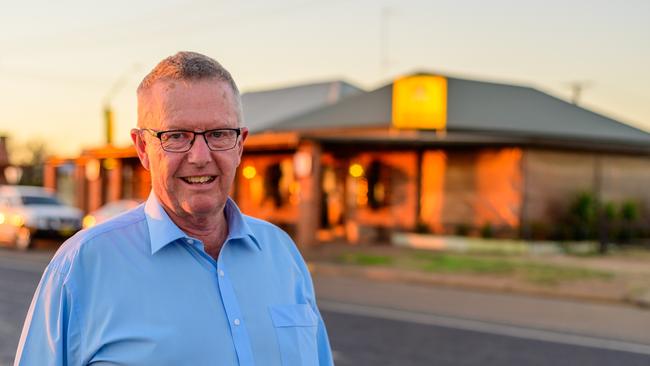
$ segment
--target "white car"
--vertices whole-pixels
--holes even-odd
[[[81,228],[83,214],[81,210],[61,203],[51,191],[41,187],[27,186],[18,186],[2,185],[0,189],[0,242],[11,244],[19,249],[26,250],[31,246],[33,238],[42,236],[55,237],[69,237]]]
[[[82,225],[84,229],[94,226],[131,209],[136,207],[142,203],[140,200],[124,199],[122,200],[112,201],[85,216],[83,219]]]

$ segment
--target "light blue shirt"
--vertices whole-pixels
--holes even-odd
[[[63,244],[46,269],[30,306],[18,348],[15,365],[203,365],[289,365],[304,366],[333,364],[325,327],[317,307],[310,274],[295,245],[286,233],[269,223],[243,215],[232,201],[228,200],[225,209],[229,230],[228,236],[216,261],[205,252],[201,242],[188,236],[173,223],[152,193],[146,203],[110,221],[80,232]]]

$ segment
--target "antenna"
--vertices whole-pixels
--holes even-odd
[[[577,105],[578,105],[582,94],[582,92],[585,88],[593,86],[593,82],[589,81],[574,81],[567,83],[567,84],[571,90],[572,94],[571,99],[572,104]]]

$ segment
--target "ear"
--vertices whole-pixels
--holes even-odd
[[[249,131],[247,127],[242,127],[241,132],[240,138],[237,146],[239,159],[240,158],[241,158],[243,151],[244,143],[248,135]]]
[[[131,129],[131,137],[135,147],[137,153],[142,165],[146,170],[150,170],[149,163],[149,158],[146,151],[146,143],[143,138],[141,130],[137,129]]]
[[[241,157],[243,153],[244,142],[248,136],[248,132],[249,132],[247,127],[242,127],[241,131],[240,138],[237,144],[237,165],[238,167],[241,162]]]

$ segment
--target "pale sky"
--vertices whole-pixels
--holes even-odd
[[[180,50],[198,51],[215,58],[230,70],[243,92],[307,82],[342,79],[370,90],[385,84],[398,75],[424,70],[453,76],[531,86],[564,99],[570,98],[569,82],[587,82],[581,98],[582,106],[646,130],[650,130],[650,0],[563,0],[422,1],[362,0],[354,1],[244,0],[240,1],[194,0],[128,0],[98,1],[64,0],[12,1],[0,0],[0,132],[19,142],[37,138],[47,140],[50,149],[66,156],[78,153],[82,147],[100,146],[103,141],[102,102],[121,78],[126,80],[110,99],[116,117],[116,144],[126,145],[136,117],[135,90],[140,80],[159,60]]]

